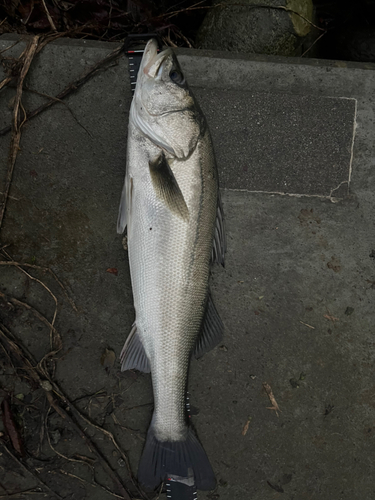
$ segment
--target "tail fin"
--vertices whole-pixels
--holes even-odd
[[[153,489],[157,487],[162,481],[166,480],[168,475],[179,476],[187,478],[191,475],[191,468],[193,471],[195,482],[197,489],[206,490],[214,489],[216,485],[216,481],[215,476],[206,454],[190,427],[185,441],[159,441],[156,437],[151,425],[148,432],[146,442],[140,462],[138,472],[138,478],[141,484],[148,488]]]

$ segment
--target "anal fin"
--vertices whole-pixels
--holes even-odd
[[[125,343],[120,355],[121,367],[121,371],[127,371],[125,370],[135,369],[145,373],[150,373],[151,369],[149,361],[146,354],[142,343],[137,332],[137,328],[135,322],[131,331]]]
[[[211,295],[210,293],[208,297],[206,309],[202,324],[201,330],[197,338],[197,339],[194,351],[194,355],[197,359],[202,356],[207,352],[214,348],[222,339],[223,335],[224,326],[213,302]]]

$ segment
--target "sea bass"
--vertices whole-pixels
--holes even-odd
[[[130,110],[126,173],[119,211],[117,230],[120,234],[127,228],[127,242],[136,319],[121,354],[122,370],[135,369],[152,374],[154,401],[154,411],[140,463],[138,474],[139,481],[148,488],[155,488],[170,475],[186,477],[193,475],[197,488],[205,490],[214,488],[216,480],[207,456],[189,424],[186,409],[186,393],[189,362],[193,352],[197,358],[220,342],[223,327],[209,292],[210,262],[224,263],[225,243],[222,208],[219,196],[217,172],[210,135],[205,119],[186,82],[176,57],[170,48],[158,54],[156,40],[150,40],[145,49]]]

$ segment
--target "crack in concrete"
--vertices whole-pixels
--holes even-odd
[[[275,195],[292,197],[299,198],[307,197],[310,198],[317,198],[331,201],[333,203],[337,203],[345,198],[339,198],[332,196],[332,193],[340,188],[344,184],[348,184],[348,190],[349,188],[349,181],[347,180],[341,182],[336,188],[332,188],[329,195],[307,194],[293,193],[289,193],[274,191],[250,190],[244,189],[224,188],[222,189],[226,191],[239,192],[246,192],[252,194],[260,194]]]
[[[355,135],[357,127],[357,110],[358,106],[357,103],[357,99],[354,99],[355,103],[354,115],[353,126],[353,132],[351,145],[350,154],[349,168],[348,185],[348,191],[350,185],[352,172],[352,168],[354,155],[354,145]]]

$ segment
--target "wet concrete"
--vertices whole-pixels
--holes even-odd
[[[373,207],[374,203],[373,68],[332,62],[306,62],[280,58],[230,57],[208,52],[180,51],[180,60],[209,120],[223,182],[223,195],[228,241],[226,269],[213,268],[212,293],[225,325],[224,343],[192,365],[189,388],[195,412],[193,423],[219,478],[216,492],[198,494],[201,499],[370,499],[373,495],[371,451],[375,432],[374,345],[373,339],[375,278]],[[119,64],[99,73],[79,91],[66,100],[69,108],[60,103],[25,126],[0,241],[17,261],[52,267],[79,309],[75,313],[55,279],[37,270],[32,272],[54,292],[59,303],[56,325],[65,345],[54,376],[71,400],[84,397],[76,404],[99,425],[113,432],[136,470],[152,408],[151,382],[147,375],[120,372],[118,363],[105,371],[100,358],[107,347],[118,355],[134,318],[127,256],[115,226],[124,172],[129,96],[126,58],[121,58]],[[46,47],[35,59],[27,82],[28,88],[53,95],[115,47],[100,43],[65,40]],[[55,473],[40,472],[49,486],[68,498],[113,499],[102,490],[62,475],[60,469],[91,481],[88,466],[58,458],[45,441],[40,458],[54,457]],[[49,329],[28,313],[1,303],[0,320],[40,359],[49,349]],[[51,320],[55,304],[45,289],[10,265],[0,267],[0,291],[31,304]],[[47,423],[57,451],[70,457],[75,453],[91,455],[54,413]],[[96,430],[88,430],[120,475],[128,482],[125,466],[111,442]],[[4,471],[1,483],[11,492],[31,484],[0,457]],[[40,427],[30,409],[22,412],[26,435],[36,434],[28,446],[33,455],[38,448]],[[0,374],[2,386],[18,395],[30,392],[5,365]],[[1,127],[10,122],[8,103],[15,91],[7,88],[0,93]],[[9,136],[0,137],[2,180],[5,176]],[[23,104],[31,110],[45,99],[25,91]],[[262,384],[268,382],[281,411],[274,412]],[[115,490],[108,478],[95,466],[98,481]],[[0,51],[12,43],[8,36],[0,38]],[[256,115],[263,124],[257,134]],[[247,129],[248,141],[238,138]],[[19,45],[7,52],[20,53]],[[310,133],[312,143],[302,143]]]

